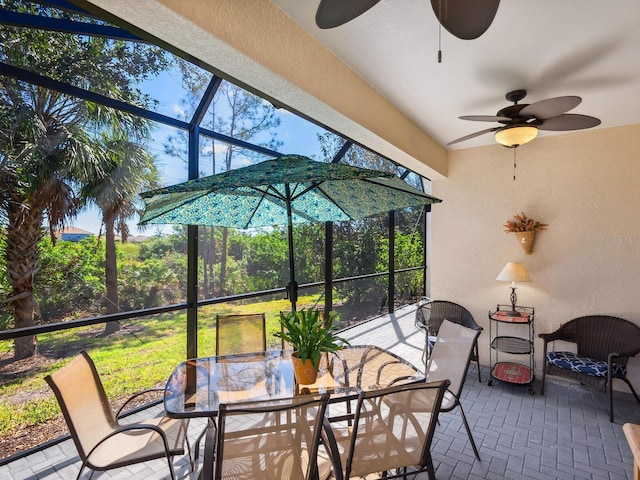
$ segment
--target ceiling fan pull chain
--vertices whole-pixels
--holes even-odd
[[[442,0],[439,0],[439,8],[438,21],[439,25],[438,36],[438,53],[437,57],[438,59],[438,63],[441,63],[442,59],[441,42],[441,36],[442,24],[440,20],[442,11],[441,6]]]
[[[438,59],[438,63],[441,63],[442,61],[441,41],[441,29],[442,27],[440,23],[439,28],[439,45],[437,59]]]
[[[516,178],[516,153],[517,147],[514,147],[513,150],[513,179],[515,182]]]

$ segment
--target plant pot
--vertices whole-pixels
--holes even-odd
[[[304,363],[297,355],[295,351],[292,355],[292,359],[294,374],[298,384],[307,385],[312,384],[316,382],[318,371],[312,366],[311,360],[307,359]]]
[[[526,254],[531,254],[535,235],[535,231],[525,231],[523,232],[515,232],[517,238],[520,244],[524,250]]]

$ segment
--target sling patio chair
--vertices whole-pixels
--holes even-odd
[[[239,354],[266,351],[266,319],[264,313],[256,313],[252,314],[216,314],[216,343],[215,356],[221,356],[231,354]],[[217,392],[222,402],[242,401],[243,397],[255,396],[255,392],[247,391],[240,380],[234,388],[224,391]],[[206,427],[195,440],[195,458],[199,459],[200,444],[206,433]],[[266,391],[265,382],[261,384],[252,387],[252,388]]]
[[[323,462],[318,461],[318,450],[325,411],[330,393],[316,395],[297,395],[289,398],[226,404],[220,405],[215,428],[208,429],[205,444],[205,458],[201,479],[206,480],[255,480],[305,480],[313,478],[325,479],[330,475],[331,465],[327,459]]]
[[[216,315],[216,356],[229,354],[258,352],[266,350],[266,322],[264,313],[258,313],[256,314],[220,314]]]
[[[483,329],[479,326],[470,312],[464,307],[451,301],[426,299],[418,303],[415,321],[415,326],[425,333],[425,344],[423,354],[423,362],[425,366],[435,342],[441,324],[446,319],[452,322],[481,332]],[[477,339],[473,349],[471,360],[475,362],[477,366],[478,376],[478,381],[481,382],[481,376],[478,351]]]
[[[429,480],[435,480],[435,472],[430,449],[443,397],[449,384],[448,380],[428,383],[422,382],[395,385],[377,390],[359,392],[354,417],[350,419],[332,423],[325,421],[324,441],[334,465],[334,477],[338,480],[364,477],[370,474],[376,474],[385,479],[403,477],[409,473],[427,472]]]
[[[79,479],[85,467],[95,471],[104,471],[157,459],[166,458],[172,480],[176,478],[172,462],[172,456],[185,454],[185,448],[190,453],[186,433],[188,424],[186,420],[157,417],[134,423],[121,423],[119,417],[125,407],[132,399],[150,391],[162,391],[162,389],[147,390],[129,398],[115,415],[111,407],[94,363],[86,352],[83,352],[69,363],[44,379],[53,390],[69,429],[72,438],[82,462],[77,478]]]
[[[472,447],[476,458],[480,460],[479,453],[474,440],[460,401],[460,397],[476,341],[480,331],[465,327],[446,320],[441,324],[437,338],[426,367],[426,381],[431,382],[446,379],[450,380],[450,385],[445,393],[440,412],[450,412],[457,406],[459,410]]]

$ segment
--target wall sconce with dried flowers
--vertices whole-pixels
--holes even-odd
[[[513,219],[508,221],[503,225],[506,233],[515,233],[519,242],[526,254],[531,254],[536,230],[537,231],[545,230],[549,225],[528,218],[524,212],[520,212],[522,213],[514,215]]]

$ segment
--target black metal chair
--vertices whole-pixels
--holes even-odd
[[[471,313],[464,307],[454,302],[442,300],[433,300],[427,299],[418,303],[415,321],[415,326],[425,333],[425,344],[423,354],[423,363],[426,364],[436,340],[440,326],[445,319],[449,321],[480,332],[484,329],[477,324]],[[471,360],[476,363],[478,372],[478,381],[481,382],[481,376],[478,351],[477,338],[473,348]]]
[[[326,478],[331,470],[328,460],[321,467],[316,459],[329,393],[320,395],[298,395],[294,397],[276,400],[254,401],[241,403],[221,404],[217,419],[217,428],[213,427],[208,430],[205,446],[205,462],[202,473],[202,478],[219,480],[226,479],[246,480],[259,478],[265,480]]]
[[[354,416],[341,419],[340,424],[325,422],[325,442],[334,465],[334,476],[336,480],[355,478],[363,478],[370,474],[379,474],[381,479],[397,478],[421,472],[427,472],[429,480],[435,480],[435,473],[430,449],[443,397],[449,384],[448,380],[428,383],[422,382],[398,385],[359,393]]]

